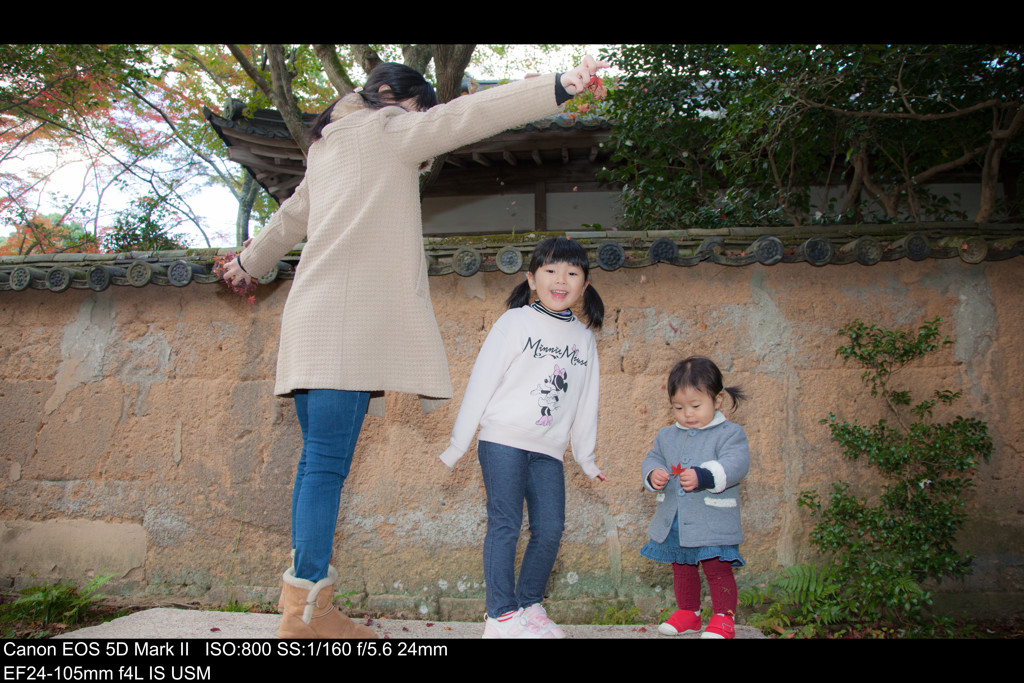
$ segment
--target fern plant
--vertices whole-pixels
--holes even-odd
[[[112,574],[94,577],[81,589],[71,583],[59,583],[35,586],[24,589],[21,596],[13,604],[12,610],[18,617],[40,620],[45,625],[59,621],[66,624],[77,624],[98,601],[105,597],[98,590],[112,578]]]
[[[743,590],[739,597],[740,603],[746,607],[763,609],[752,612],[747,620],[749,624],[765,632],[788,636],[811,637],[821,635],[831,626],[842,621],[845,611],[842,606],[842,589],[839,580],[837,567],[819,567],[808,563],[788,567],[763,590],[756,587]]]
[[[839,421],[833,413],[820,422],[827,424],[833,439],[841,445],[845,459],[865,461],[877,470],[881,484],[877,502],[854,496],[847,482],[834,482],[827,506],[814,491],[803,491],[798,502],[819,517],[810,538],[817,551],[830,558],[847,598],[838,602],[844,620],[860,624],[881,618],[903,626],[920,624],[923,609],[931,603],[931,593],[921,585],[926,581],[967,575],[973,557],[958,552],[953,544],[967,517],[964,500],[979,462],[989,459],[993,447],[985,422],[959,416],[948,422],[931,422],[934,407],[940,403],[951,405],[961,394],[945,389],[935,391],[932,397],[913,405],[910,391],[892,386],[901,368],[952,340],[939,334],[939,317],[922,325],[915,334],[884,329],[855,320],[839,331],[851,341],[836,351],[846,361],[853,360],[865,367],[862,377],[873,395],[883,397],[889,418],[870,425]]]

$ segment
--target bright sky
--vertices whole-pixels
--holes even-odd
[[[529,72],[540,73],[566,70],[575,66],[584,53],[598,57],[602,45],[567,45],[537,59],[538,49],[530,45],[510,45],[504,57],[497,57],[484,48],[479,48],[476,57],[483,58],[480,64],[471,64],[467,73],[480,80],[517,79]],[[222,187],[207,187],[190,200],[190,204],[199,215],[212,245],[216,247],[234,246],[235,224],[237,203],[229,191]],[[53,174],[47,186],[49,191],[75,197],[81,190],[86,167],[84,163],[66,162]],[[126,207],[134,195],[127,195],[111,187],[103,197],[103,213],[112,214]],[[206,243],[199,231],[188,222],[178,230],[187,234],[193,247],[205,247]],[[47,214],[61,209],[44,199],[39,212]],[[9,160],[4,167],[13,170],[14,165]],[[9,232],[6,226],[0,226],[0,231]]]

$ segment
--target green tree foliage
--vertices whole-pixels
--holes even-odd
[[[146,79],[149,60],[144,47],[128,45],[17,45],[0,45],[0,71],[5,75],[0,81],[0,114],[8,126],[23,118],[31,123],[23,134],[77,135],[83,133],[84,121],[92,113],[111,110],[119,88],[123,84]],[[14,131],[7,127],[3,133],[9,137]]]
[[[129,194],[154,195],[207,235],[189,202],[209,173],[210,158],[189,142],[185,109],[193,100],[167,83],[168,70],[158,50],[137,45],[46,45],[0,45],[0,60],[11,77],[0,87],[0,219],[12,226],[32,220],[35,207],[39,205],[53,172],[71,162],[82,163],[87,168],[79,196],[56,198],[65,218],[87,225],[95,238],[110,224],[110,213],[104,208],[104,197],[112,187]],[[29,158],[35,160],[35,168],[26,165]]]
[[[113,227],[104,233],[102,240],[102,247],[109,252],[145,251],[179,249],[186,247],[187,243],[184,235],[170,233],[176,222],[176,213],[165,202],[149,197],[142,197],[132,202],[128,209],[119,214]]]
[[[442,101],[455,97],[467,66],[479,55],[475,45],[384,44],[114,45],[0,45],[0,178],[0,232],[27,225],[37,208],[51,193],[46,189],[56,170],[76,160],[88,166],[79,196],[53,198],[49,203],[59,207],[66,222],[79,222],[97,238],[118,219],[108,207],[112,188],[130,196],[150,197],[175,215],[172,222],[193,225],[210,246],[209,228],[192,208],[196,194],[208,184],[227,188],[238,203],[236,243],[248,238],[250,217],[264,223],[277,205],[239,165],[228,160],[226,148],[201,113],[204,106],[219,114],[241,102],[246,109],[278,108],[299,144],[305,148],[301,113],[319,111],[363,82],[366,73],[381,61],[399,61],[423,72],[434,82]],[[530,58],[512,58],[508,45],[482,49],[479,56],[499,62],[514,61],[516,69],[529,68]],[[542,45],[535,52],[538,57],[551,52],[556,46]]]
[[[94,237],[110,226],[111,214],[102,208],[106,193],[115,186],[123,193],[155,197],[160,205],[200,231],[209,247],[208,229],[192,208],[192,199],[205,184],[217,184],[229,189],[240,206],[236,229],[239,243],[247,237],[251,211],[264,221],[277,206],[241,167],[227,160],[227,150],[203,118],[203,106],[219,113],[225,104],[240,101],[250,108],[274,107],[280,110],[301,148],[306,145],[300,113],[321,110],[336,97],[352,91],[364,76],[359,67],[368,69],[381,60],[381,52],[424,71],[432,61],[448,92],[455,94],[474,45],[335,46],[331,45],[43,45],[0,45],[0,182],[0,219],[10,230],[31,220],[54,170],[72,160],[87,162],[88,168],[80,196],[59,201],[63,214],[90,226]],[[52,158],[52,167],[44,170],[26,164],[31,159]]]
[[[34,208],[40,188],[46,185],[50,173],[28,172],[23,168],[28,155],[53,154],[60,163],[60,153],[79,140],[94,137],[92,122],[106,119],[116,107],[118,89],[121,83],[145,77],[143,69],[147,61],[144,51],[133,46],[57,45],[20,45],[0,45],[0,151],[0,221],[11,225],[24,224],[34,216],[25,209]]]
[[[959,171],[980,172],[982,193],[973,215],[982,223],[1001,215],[996,193],[1003,176],[1010,178],[1010,206],[1001,208],[1002,216],[1020,214],[1014,198],[1022,158],[1024,51],[1021,46],[972,45],[625,45],[612,50],[609,57],[625,74],[611,100],[614,129],[614,159],[622,163],[608,177],[624,184],[625,219],[638,229],[698,226],[806,224],[812,222],[833,222],[959,219],[961,215],[925,187],[941,174]],[[810,186],[825,187],[822,197],[810,197]]]

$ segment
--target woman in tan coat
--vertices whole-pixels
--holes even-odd
[[[425,412],[452,395],[446,358],[430,300],[422,238],[418,176],[432,157],[558,112],[564,102],[587,87],[599,69],[609,66],[588,56],[572,71],[517,81],[437,106],[433,89],[420,73],[400,64],[383,64],[372,71],[363,90],[335,101],[313,126],[304,181],[239,256],[227,266],[226,280],[259,278],[302,239],[306,240],[282,316],[275,394],[294,397],[304,443],[297,470],[292,507],[293,566],[284,573],[280,637],[373,637],[371,629],[355,624],[333,609],[333,587],[338,575],[330,563],[340,495],[365,413],[383,415],[383,392],[397,391],[419,395]]]

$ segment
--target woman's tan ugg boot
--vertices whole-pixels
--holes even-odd
[[[293,566],[284,573],[281,600],[283,606],[281,623],[277,634],[279,638],[377,638],[376,633],[369,627],[357,624],[337,610],[333,605],[334,588],[338,575],[334,567],[329,567],[328,576],[316,583],[295,577]]]
[[[284,592],[283,587],[277,604],[277,609],[278,613],[283,614],[285,605],[284,604]],[[289,570],[294,576],[294,569],[295,549],[293,548],[290,553],[291,565]]]

